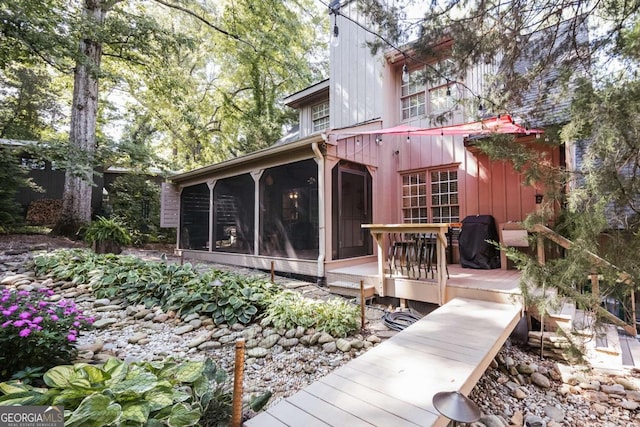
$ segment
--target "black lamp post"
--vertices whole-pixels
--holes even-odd
[[[457,391],[452,391],[450,392],[439,392],[434,395],[433,400],[433,404],[436,410],[442,415],[448,418],[452,421],[454,427],[460,422],[469,423],[476,421],[480,418],[481,414],[480,410],[476,404],[461,393]]]

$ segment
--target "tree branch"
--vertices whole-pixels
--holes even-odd
[[[236,40],[249,46],[255,51],[257,52],[257,49],[254,45],[235,34],[233,34],[219,27],[213,23],[191,10],[179,5],[173,4],[163,0],[155,0],[156,2],[173,9],[178,10],[189,15],[205,24],[206,25],[211,28],[226,36]]]

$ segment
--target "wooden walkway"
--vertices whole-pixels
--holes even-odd
[[[520,319],[521,306],[460,298],[455,298],[404,330],[323,378],[271,407],[245,423],[245,427],[322,426],[445,426],[449,420],[440,416],[431,403],[436,392],[457,390],[466,395],[471,391]]]

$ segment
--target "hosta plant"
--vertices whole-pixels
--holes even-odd
[[[90,328],[93,319],[84,315],[76,306],[73,301],[62,299],[49,301],[54,294],[53,290],[45,289],[31,291],[3,288],[0,292],[0,350],[0,380],[8,379],[15,373],[29,367],[33,369],[38,367],[47,368],[60,364],[69,363],[76,355],[75,342],[80,331]]]
[[[14,381],[0,383],[0,405],[63,405],[65,409],[65,427],[104,426],[168,426],[183,427],[197,425],[207,411],[216,412],[220,426],[229,422],[231,397],[226,385],[227,375],[210,360],[179,363],[171,360],[164,362],[142,362],[128,364],[112,357],[103,365],[96,366],[83,363],[55,367],[46,372],[43,378],[47,387],[37,388]]]
[[[280,288],[264,279],[257,277],[243,276],[214,269],[203,273],[199,272],[189,263],[182,265],[145,261],[132,256],[96,255],[87,251],[76,250],[72,251],[57,251],[35,257],[34,267],[38,275],[51,275],[57,279],[71,280],[77,283],[89,283],[96,298],[122,298],[130,304],[143,304],[148,307],[159,306],[166,310],[174,310],[183,316],[192,313],[198,313],[212,317],[216,323],[249,323],[259,316],[268,305],[271,298],[279,292]]]

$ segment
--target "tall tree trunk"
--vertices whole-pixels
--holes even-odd
[[[69,139],[70,159],[77,159],[80,164],[66,169],[62,212],[58,223],[55,228],[56,233],[71,236],[75,235],[81,226],[91,221],[91,203],[95,147],[96,149],[96,127],[98,103],[98,85],[102,48],[101,42],[88,36],[79,42],[79,58],[76,63],[74,75],[74,86]],[[114,2],[102,0],[84,0],[83,16],[91,28],[98,28],[102,26],[108,9]]]

